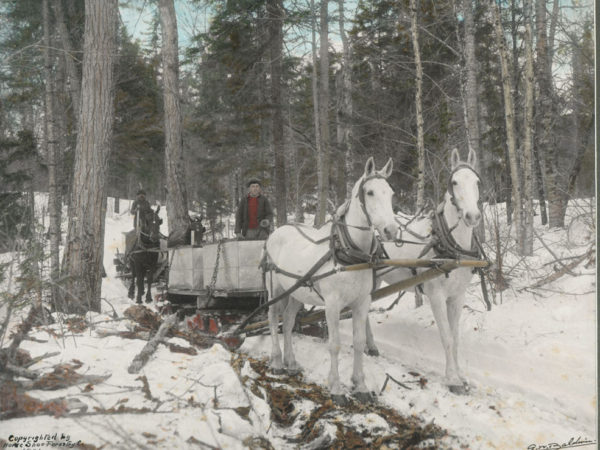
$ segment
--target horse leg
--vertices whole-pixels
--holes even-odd
[[[367,314],[366,325],[366,346],[365,353],[370,356],[379,356],[379,351],[375,343],[374,338],[370,324],[370,320]]]
[[[342,392],[339,378],[338,365],[338,359],[340,348],[340,337],[339,332],[340,308],[338,299],[331,299],[331,302],[328,303],[325,311],[329,337],[330,369],[328,380],[330,391],[332,398],[335,403],[344,404],[347,402]]]
[[[458,358],[459,334],[459,323],[464,301],[464,295],[449,297],[447,301],[448,319],[453,339],[452,344],[452,355],[456,369],[458,378],[462,381],[462,390],[460,386],[451,386],[451,392],[466,394],[469,390],[468,383],[462,374],[459,363]]]
[[[441,289],[437,288],[429,295],[431,307],[439,330],[443,348],[445,353],[446,363],[446,383],[452,391],[454,386],[462,386],[462,381],[458,375],[458,371],[453,353],[455,348],[454,339],[448,318],[448,310],[446,301],[447,297]]]
[[[145,302],[147,303],[151,303],[153,299],[152,300],[151,291],[151,286],[153,282],[153,271],[154,273],[153,265],[152,265],[148,268],[147,281],[147,289]]]
[[[142,304],[142,298],[144,291],[144,280],[145,276],[143,267],[139,268],[136,274],[137,293],[136,298],[136,303],[138,304]]]
[[[283,327],[282,327],[284,338],[284,366],[289,374],[297,374],[301,372],[300,366],[297,364],[293,350],[292,341],[292,332],[295,322],[296,315],[302,306],[302,303],[292,298],[290,298],[284,311],[283,320]]]
[[[131,279],[128,291],[128,298],[133,299],[135,295],[135,269],[136,271],[135,264],[132,257],[129,262],[129,266],[131,275]]]
[[[367,323],[370,301],[358,301],[352,308],[353,340],[354,352],[352,381],[354,386],[355,395],[360,402],[370,402],[372,398],[365,383],[365,378],[363,368],[363,355],[365,348]]]
[[[279,317],[281,308],[287,303],[287,299],[284,299],[270,306],[268,310],[268,318],[272,347],[269,366],[274,373],[279,374],[283,372],[283,368],[282,355],[279,343],[278,333],[279,323]],[[278,289],[274,289],[269,298],[273,298],[281,293]]]
[[[132,273],[131,280],[128,291],[128,298],[133,299],[135,295],[135,283],[136,279],[134,273],[134,268],[132,268]]]

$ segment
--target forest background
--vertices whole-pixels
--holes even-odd
[[[552,0],[497,1],[369,0],[352,1],[214,0],[161,1],[2,0],[0,7],[0,176],[2,181],[0,243],[5,252],[28,243],[34,261],[50,258],[48,290],[57,309],[68,311],[99,309],[106,197],[130,198],[143,186],[152,201],[166,202],[170,230],[185,226],[189,209],[203,215],[214,231],[235,208],[250,176],[258,176],[277,210],[277,225],[314,213],[317,225],[343,201],[369,155],[380,163],[393,157],[395,169],[390,181],[397,195],[395,208],[411,214],[441,199],[446,186],[448,153],[457,147],[465,157],[470,147],[478,153],[485,203],[505,202],[522,255],[532,253],[532,216],[538,213],[549,227],[563,227],[568,199],[594,196],[594,66],[594,16],[591,2]],[[34,191],[49,191],[49,231],[33,246],[36,222],[32,216]],[[68,205],[68,230],[61,229],[61,204]]]

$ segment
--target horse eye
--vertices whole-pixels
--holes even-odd
[[[454,180],[453,179],[452,184],[456,186],[458,184],[456,180]]]
[[[371,190],[370,189],[367,193],[367,195],[372,196],[374,195],[374,192]]]

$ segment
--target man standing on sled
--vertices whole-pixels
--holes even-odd
[[[261,182],[257,179],[250,179],[247,185],[248,189],[248,194],[240,202],[237,210],[236,217],[235,233],[238,240],[264,240],[269,236],[273,214],[271,206],[267,198],[261,193]]]

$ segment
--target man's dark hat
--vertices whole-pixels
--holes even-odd
[[[257,185],[262,186],[261,181],[256,178],[252,178],[248,181],[247,186],[248,187],[250,187],[251,184],[259,184]]]
[[[146,193],[143,189],[139,189],[141,190],[138,190],[136,195],[146,195]]]

